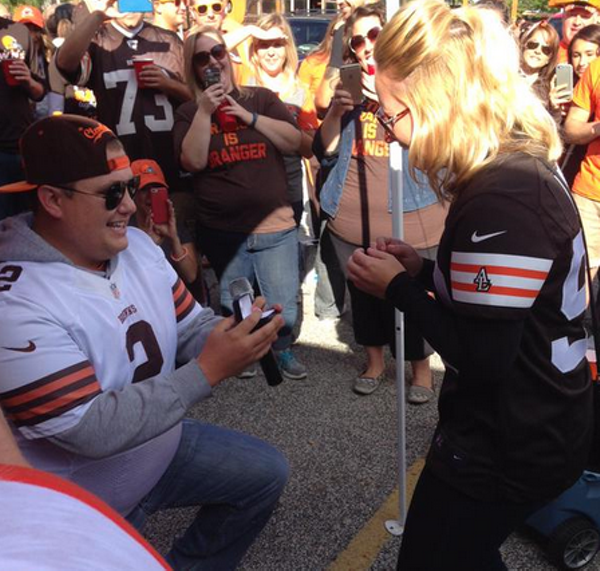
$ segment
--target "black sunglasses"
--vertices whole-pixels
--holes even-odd
[[[139,188],[140,177],[136,176],[127,181],[122,181],[114,183],[105,190],[103,192],[97,193],[88,192],[68,187],[56,187],[65,190],[98,198],[104,199],[106,209],[110,211],[116,209],[121,203],[127,190],[132,198],[134,198]]]
[[[224,44],[218,44],[213,46],[210,51],[202,51],[198,52],[193,55],[192,61],[195,66],[204,67],[208,65],[210,61],[211,56],[218,61],[223,60],[227,54],[227,50]]]
[[[381,27],[374,27],[368,31],[366,37],[359,34],[351,37],[349,44],[352,51],[356,52],[360,50],[365,47],[367,38],[373,43],[376,41],[381,31]]]
[[[551,55],[553,50],[551,46],[545,45],[540,44],[540,42],[532,41],[528,41],[525,45],[526,49],[531,50],[535,50],[539,47],[541,46],[541,50],[544,55],[549,56]]]
[[[223,11],[223,3],[214,3],[211,5],[205,4],[194,6],[194,10],[195,9],[199,15],[206,15],[210,6],[211,12],[218,14]]]
[[[265,40],[257,40],[255,45],[257,50],[263,50],[270,49],[271,47],[275,48],[279,48],[286,47],[287,43],[286,39],[279,38],[281,39]]]

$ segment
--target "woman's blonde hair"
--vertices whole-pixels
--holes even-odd
[[[196,73],[193,62],[193,58],[196,50],[196,42],[199,37],[206,35],[225,45],[224,37],[221,32],[210,26],[195,26],[189,30],[188,35],[185,40],[183,53],[184,57],[184,72],[186,81],[195,101],[202,92],[204,88]],[[231,85],[243,95],[245,95],[244,91],[237,86],[231,60],[229,53],[225,56],[229,59]]]
[[[557,160],[561,152],[561,144],[555,123],[542,104],[519,74],[519,50],[515,41],[496,15],[491,10],[472,7],[452,10],[444,3],[434,0],[421,0],[411,2],[394,15],[378,37],[374,53],[378,73],[393,81],[405,81],[407,95],[403,101],[411,110],[414,125],[409,154],[410,174],[415,177],[415,168],[425,172],[433,189],[441,196],[451,196],[480,169],[495,160],[499,154],[522,152],[551,161]]]
[[[285,59],[282,71],[285,83],[290,86],[296,85],[296,73],[298,65],[298,59],[297,52],[292,31],[286,19],[281,15],[276,13],[261,17],[255,25],[264,30],[268,30],[277,27],[281,29],[286,37],[285,54]],[[250,62],[253,68],[254,75],[259,85],[263,85],[261,79],[260,66],[257,54],[257,44],[260,40],[254,39],[250,46],[249,55]]]

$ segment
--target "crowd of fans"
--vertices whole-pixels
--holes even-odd
[[[119,13],[113,0],[88,0],[51,6],[43,12],[27,4],[0,15],[0,107],[0,185],[31,179],[37,168],[32,150],[42,148],[35,138],[46,131],[74,143],[72,128],[54,124],[56,116],[76,117],[74,125],[101,143],[109,161],[83,177],[87,164],[79,152],[62,158],[50,151],[46,160],[58,162],[41,170],[67,193],[87,193],[80,180],[116,176],[105,196],[107,211],[122,209],[123,219],[107,221],[115,229],[125,220],[135,228],[133,244],[156,268],[160,265],[138,238],[138,229],[162,249],[172,269],[156,270],[176,295],[177,323],[172,325],[188,359],[190,331],[207,336],[212,327],[222,336],[209,347],[222,356],[240,341],[225,337],[224,327],[193,303],[187,292],[206,306],[210,301],[201,267],[211,267],[218,279],[218,300],[211,300],[226,320],[235,312],[229,282],[243,276],[282,314],[234,363],[202,378],[212,387],[228,375],[254,376],[256,357],[272,348],[282,376],[300,381],[312,372],[292,351],[304,261],[298,243],[302,228],[317,241],[315,312],[322,319],[338,318],[350,305],[356,342],[364,349],[365,364],[352,381],[353,392],[368,396],[378,388],[385,373],[384,347],[395,347],[394,310],[399,305],[355,285],[349,266],[354,252],[392,234],[392,207],[388,189],[390,145],[403,112],[390,117],[383,112],[376,87],[375,47],[385,23],[384,6],[362,0],[342,0],[321,44],[299,64],[291,28],[283,15],[273,14],[242,25],[231,18],[232,0],[154,0],[152,13]],[[582,217],[592,267],[600,266],[600,112],[597,105],[600,80],[600,0],[564,3],[561,35],[548,21],[522,22],[509,28],[520,55],[520,75],[556,122],[565,149],[559,161]],[[91,421],[80,399],[27,422],[10,408],[10,400],[27,386],[27,378],[6,387],[0,377],[0,390],[9,421],[20,430],[19,444],[35,459],[42,452],[24,441],[46,439],[67,450],[73,464],[81,466],[68,474],[110,502],[140,528],[147,514],[180,500],[159,498],[150,484],[143,499],[134,493],[121,505],[86,470],[84,436],[106,427],[98,417]],[[450,200],[402,154],[404,236],[422,259],[436,260]],[[76,228],[59,225],[64,205],[52,192],[25,195],[18,185],[0,194],[0,220],[34,209],[33,226],[66,257],[86,245],[70,246],[62,237]],[[231,546],[216,544],[213,563],[232,568],[270,515],[287,475],[286,461],[264,443],[247,441],[248,449],[264,455],[272,478],[255,474],[257,485],[269,487],[268,502],[247,515],[263,522],[250,533],[243,522]],[[95,453],[107,460],[101,468],[111,475],[120,454],[130,446],[154,445],[165,467],[179,458],[168,438],[190,438],[202,429],[180,423],[185,405],[178,416]],[[405,353],[413,372],[407,398],[412,405],[426,403],[436,395],[428,358],[433,352],[418,321],[406,312]],[[183,567],[201,555],[189,546],[207,530],[197,520],[168,558],[170,564]],[[137,328],[149,361],[132,382],[154,377],[159,341]],[[358,63],[362,97],[356,101],[340,79],[340,67]],[[57,372],[40,366],[30,384],[63,378],[77,362],[64,363]],[[120,413],[96,395],[95,414],[120,427]],[[574,89],[557,79],[556,66],[567,62],[572,66]],[[168,375],[185,361],[172,347]],[[87,259],[87,269],[113,276],[110,265],[95,266]],[[101,353],[81,359],[101,369]],[[181,400],[188,406],[207,395],[194,393]],[[72,178],[53,174],[63,160]],[[228,444],[233,435],[218,432],[210,437]],[[162,204],[164,219],[158,220],[158,196],[169,196]],[[157,464],[145,466],[159,484]],[[191,505],[211,500],[211,495],[189,499]],[[126,180],[119,173],[130,167],[134,178]],[[62,474],[60,460],[45,462]],[[26,132],[31,148],[18,143]],[[166,407],[173,403],[156,388]],[[505,19],[505,9],[493,14]],[[124,387],[121,382],[101,388]]]

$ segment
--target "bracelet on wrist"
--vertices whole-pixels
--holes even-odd
[[[253,112],[251,121],[248,125],[249,128],[255,128],[256,123],[258,118],[258,114],[257,112]]]
[[[185,246],[182,248],[183,252],[182,255],[178,257],[175,257],[172,253],[170,256],[171,260],[175,262],[179,262],[181,261],[187,257],[189,252],[188,251],[186,247]]]

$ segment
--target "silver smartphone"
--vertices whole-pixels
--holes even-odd
[[[340,69],[340,77],[342,84],[344,90],[348,91],[351,95],[354,103],[357,104],[361,103],[363,99],[362,86],[362,72],[360,64],[356,63],[352,63],[348,64],[344,64]]]
[[[573,68],[571,64],[565,63],[561,63],[556,66],[555,77],[557,88],[561,88],[566,87],[570,95],[572,96],[574,83],[573,78]]]

